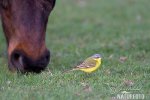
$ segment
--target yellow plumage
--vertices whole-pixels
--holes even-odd
[[[101,58],[100,54],[94,54],[94,55],[88,58],[84,61],[82,62],[84,63],[82,63],[71,70],[69,71],[80,70],[84,72],[89,73],[90,73],[96,70],[100,67],[101,63]],[[69,72],[68,70],[67,72]]]
[[[93,62],[95,62],[95,64],[88,67],[82,68],[83,67],[80,68],[76,68],[78,69],[85,72],[90,73],[96,70],[100,67],[101,62],[101,58],[95,59],[91,58],[89,59]],[[88,66],[89,62],[85,60],[84,64],[85,63],[87,63]],[[82,62],[82,64],[83,64],[83,63]]]

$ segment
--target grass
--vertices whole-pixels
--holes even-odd
[[[40,74],[36,74],[22,75],[15,73],[15,74],[8,71],[7,64],[6,49],[6,45],[4,35],[0,34],[0,96],[1,100],[19,100],[21,99],[26,100],[30,99],[31,100],[60,100],[58,99],[65,100],[117,100],[113,98],[123,91],[134,93],[143,94],[145,95],[145,100],[150,100],[150,47],[149,43],[150,37],[150,12],[149,0],[115,0],[111,1],[107,0],[57,0],[55,8],[51,14],[47,28],[47,33],[46,40],[47,46],[51,51],[51,62],[48,66],[52,73],[52,76],[49,71],[45,71]],[[95,53],[100,53],[103,57],[103,62],[101,68],[94,73],[88,75],[85,73],[78,71],[67,74],[62,74],[63,71],[69,69],[77,64],[81,61]],[[0,33],[2,34],[2,29],[0,29]]]

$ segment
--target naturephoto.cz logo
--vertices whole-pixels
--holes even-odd
[[[112,95],[112,97],[111,95],[112,100],[144,100],[149,97],[148,95],[144,94],[142,89],[143,87],[139,84],[135,84],[131,81],[129,80],[125,80],[123,83],[119,84],[112,85],[108,83],[106,84],[108,87]]]
[[[115,100],[115,99],[120,100],[144,100],[145,99],[145,95],[140,93],[129,93],[131,92],[122,91],[122,92],[113,97],[111,97]]]

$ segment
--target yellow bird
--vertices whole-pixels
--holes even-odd
[[[92,56],[88,58],[79,65],[72,69],[73,70],[65,71],[68,72],[76,70],[80,70],[87,73],[90,73],[94,71],[100,67],[101,63],[101,55],[99,54],[96,54],[92,55]]]

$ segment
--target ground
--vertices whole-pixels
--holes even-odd
[[[47,30],[46,42],[47,46],[51,51],[51,62],[48,66],[48,70],[45,71],[40,74],[35,74],[23,75],[9,72],[7,66],[6,45],[4,36],[2,33],[2,27],[0,31],[0,96],[1,100],[29,100],[27,99],[34,100],[84,100],[115,100],[119,99],[119,94],[123,92],[130,92],[130,94],[144,94],[145,100],[150,100],[150,43],[149,45],[150,37],[150,0],[112,0],[114,1],[107,0],[57,0],[56,5],[49,19]],[[70,69],[80,63],[81,61],[96,53],[100,53],[102,56],[102,67],[92,74],[88,74],[78,71],[71,72],[67,74],[64,74],[63,71]]]

